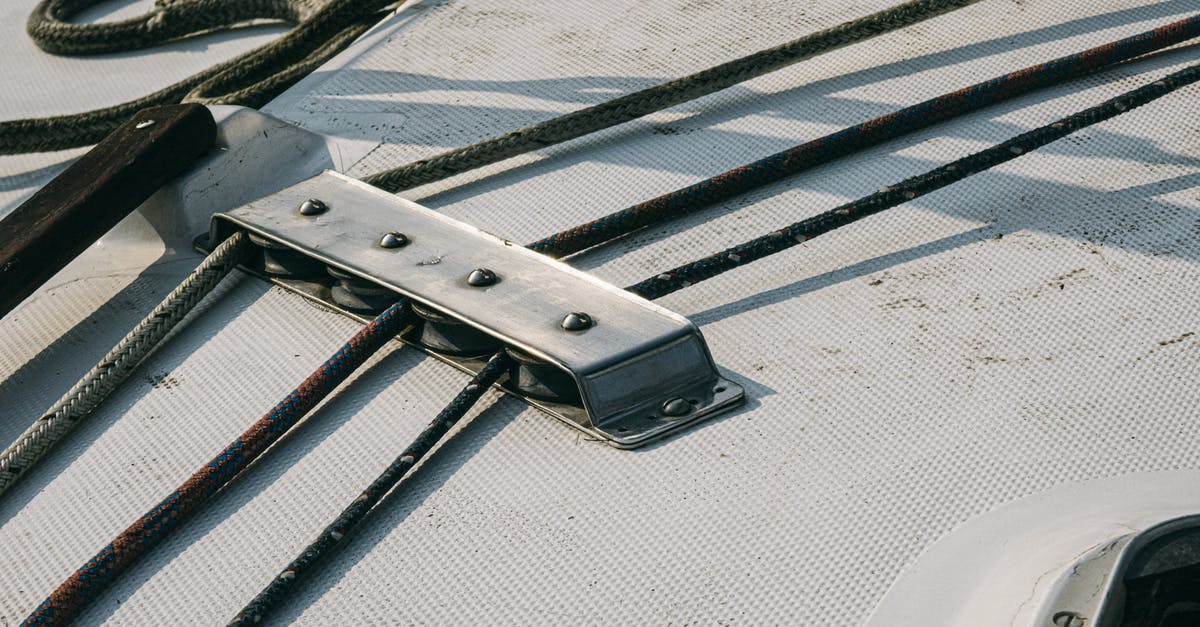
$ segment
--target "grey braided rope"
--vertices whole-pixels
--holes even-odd
[[[78,381],[67,393],[0,454],[0,496],[4,493],[22,473],[27,471],[77,423],[92,412],[141,362],[190,310],[227,275],[250,249],[248,240],[243,233],[237,233],[221,244],[173,291],[93,368]]]
[[[220,0],[157,0],[153,16],[165,16],[178,7],[190,7],[180,14],[192,22],[163,17],[141,18],[108,24],[82,26],[66,24],[61,19],[93,4],[97,0],[43,0],[29,21],[29,31],[43,44],[59,40],[59,52],[96,52],[142,47],[191,33],[201,25],[194,13],[197,7],[219,10],[206,17],[212,26],[225,25],[273,11],[301,21],[298,27],[266,50],[256,50],[137,101],[86,114],[0,123],[0,152],[75,146],[81,137],[93,142],[141,106],[180,98],[210,103],[242,102],[249,105],[300,78],[356,38],[375,20],[372,12],[388,3],[381,0],[332,0],[313,13],[311,0],[260,0],[239,5]],[[366,181],[392,191],[435,180],[598,130],[717,91],[806,58],[965,6],[979,0],[915,0],[701,72],[404,167],[374,175]],[[50,410],[0,455],[0,495],[80,419],[91,412],[218,281],[231,271],[243,249],[240,235],[222,245]],[[281,71],[278,63],[299,50],[305,54]]]
[[[820,54],[916,23],[974,3],[979,0],[911,0],[897,6],[802,37],[791,42],[593,106],[399,167],[370,175],[363,181],[391,192],[396,192],[443,179],[531,151],[557,144],[707,95]]]
[[[111,23],[73,24],[63,21],[101,0],[43,0],[30,16],[26,30],[40,48],[58,54],[93,54],[133,50],[258,19],[275,19],[297,24],[282,37],[143,97],[128,102],[80,113],[39,118],[0,121],[0,155],[59,150],[94,144],[139,110],[154,105],[184,102],[260,107],[343,49],[385,15],[379,11],[396,0],[159,0],[147,15]]]
[[[79,25],[63,21],[100,0],[43,0],[30,16],[26,31],[42,49],[59,54],[91,54],[138,49],[256,19],[276,19],[298,24],[295,29],[276,41],[232,59],[137,100],[84,113],[0,122],[0,154],[60,150],[95,143],[141,108],[176,102],[261,106],[346,47],[383,16],[378,12],[395,0],[291,0],[157,0],[152,11],[140,17],[110,23]],[[372,175],[365,181],[392,192],[443,179],[476,168],[592,133],[720,90],[797,62],[971,4],[979,0],[911,0],[905,3],[673,81],[410,164]]]
[[[146,48],[198,33],[248,23],[257,19],[271,19],[298,23],[311,17],[319,8],[322,0],[155,0],[151,9],[145,14],[122,20],[89,24],[70,23],[65,20],[104,0],[42,0],[31,13],[26,25],[27,34],[46,52],[63,55],[80,55],[122,52]]]

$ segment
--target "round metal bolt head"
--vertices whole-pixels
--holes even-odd
[[[328,206],[322,201],[318,199],[312,199],[310,198],[302,203],[299,208],[299,212],[301,215],[310,216],[320,215],[328,210]]]
[[[497,275],[489,269],[483,268],[478,268],[471,272],[467,279],[468,284],[475,287],[484,287],[494,285],[498,280]]]
[[[411,243],[411,240],[403,233],[393,231],[383,235],[379,242],[379,246],[386,249],[390,249],[401,248]]]
[[[135,126],[136,129],[142,129],[147,128],[154,125],[156,121],[152,119],[148,119],[136,123]]]
[[[567,331],[583,331],[595,325],[593,318],[588,314],[581,312],[571,312],[562,319],[560,326]]]
[[[686,415],[692,411],[692,406],[684,398],[675,398],[664,402],[661,408],[663,415],[671,417],[676,417]]]

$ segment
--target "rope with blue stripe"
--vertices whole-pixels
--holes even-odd
[[[1114,64],[1200,36],[1200,18],[1200,14],[1149,31],[987,80],[836,132],[728,171],[680,189],[542,239],[531,246],[534,250],[553,257],[563,257],[649,226],[694,213],[711,205],[894,138],[1046,86],[1061,83],[1109,65]]]
[[[1200,63],[1109,100],[930,171],[910,178],[865,197],[782,228],[744,243],[649,278],[625,289],[648,299],[655,299],[805,242],[817,236],[894,207],[1011,160],[1087,127],[1110,119],[1155,100],[1200,80]]]

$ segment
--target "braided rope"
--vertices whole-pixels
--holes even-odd
[[[788,248],[818,235],[899,204],[1005,162],[1086,127],[1114,117],[1200,80],[1200,64],[1135,90],[924,174],[906,180],[865,198],[777,231],[742,245],[654,277],[626,289],[649,299],[655,299],[730,269]],[[230,621],[229,625],[240,627],[258,623],[294,589],[305,575],[336,548],[344,537],[365,520],[371,510],[466,412],[488,386],[496,381],[511,361],[499,352],[398,458],[311,543]]]
[[[16,480],[19,475],[31,467],[52,447],[81,420],[90,414],[138,365],[158,344],[241,260],[249,248],[249,241],[240,233],[224,241],[173,291],[55,404],[0,454],[0,494],[4,493]]]
[[[728,171],[680,189],[561,232],[534,243],[533,250],[555,257],[562,257],[664,221],[695,213],[713,204],[902,135],[1028,92],[1034,89],[1076,78],[1102,67],[1117,63],[1200,36],[1200,14],[1146,32],[990,79],[836,132]]]
[[[258,623],[294,590],[306,574],[333,551],[344,537],[362,523],[381,498],[395,487],[411,467],[466,413],[482,392],[479,385],[489,385],[500,377],[501,369],[489,374],[489,369],[501,361],[506,368],[512,362],[499,352],[472,381],[438,416],[431,425],[330,524],[229,622],[229,627],[243,627]],[[1091,68],[1097,67],[1095,58],[1111,54],[1123,59],[1148,52],[1142,44],[1156,41],[1160,47],[1171,44],[1156,40],[1164,29],[1157,30],[1007,75],[948,95],[957,100],[975,96],[990,84],[999,86],[983,93],[1005,93],[1004,81],[1024,79],[1031,74],[1043,74],[1060,67],[1064,79],[1080,65]],[[989,158],[976,155],[947,166],[943,169],[961,178],[988,168],[1107,117],[1095,112],[1101,105],[1046,127],[1061,133],[1052,139],[1048,133],[1031,132],[991,149],[992,159],[1003,158],[993,163]],[[921,190],[933,180],[932,173],[906,181],[874,196],[890,195],[896,204],[936,188]],[[816,226],[796,230],[806,235],[798,236],[786,229],[767,236],[768,244],[779,246],[775,252],[811,238]],[[690,270],[678,269],[671,272],[665,284],[689,285],[702,279],[703,267]],[[850,218],[852,203],[817,217],[825,219],[826,231],[858,218]],[[655,299],[674,290],[664,290],[656,283],[654,289],[642,283],[626,289],[649,299]],[[725,252],[724,262],[737,265],[754,259],[740,249]],[[1148,101],[1132,97],[1111,106],[1111,116]],[[873,211],[881,211],[888,199],[871,201],[872,196],[864,201],[864,206],[879,206]],[[612,238],[620,235],[600,228],[598,238]],[[845,132],[836,134],[831,137],[857,134],[859,127],[852,127]],[[792,242],[783,247],[775,242],[786,237],[792,238]],[[1049,80],[1039,75],[1029,82],[1044,84]],[[529,245],[535,251],[551,237]],[[698,200],[702,206],[717,201],[706,197]],[[765,183],[749,177],[751,188]],[[1199,15],[1189,26],[1194,29],[1200,25]],[[1183,27],[1181,22],[1163,28],[1170,32],[1174,27]],[[926,102],[935,104],[947,97]],[[891,116],[883,116],[891,122],[897,123]],[[714,257],[717,263],[723,261],[719,255]],[[864,209],[861,218],[871,210]],[[951,184],[949,179],[940,186]],[[743,168],[754,168],[753,163]],[[725,173],[731,178],[736,175]]]
[[[43,0],[30,16],[26,30],[41,49],[60,54],[91,54],[137,49],[257,19],[275,19],[298,24],[293,29],[276,40],[203,71],[146,96],[128,102],[83,113],[0,122],[0,155],[59,150],[96,143],[140,109],[156,105],[181,102],[261,106],[350,44],[385,14],[378,12],[395,0],[158,0],[150,13],[136,18],[109,23],[78,25],[61,21],[103,0]]]
[[[67,579],[23,621],[22,625],[49,625],[69,622],[90,599],[97,595],[118,575],[246,467],[341,383],[368,358],[406,326],[411,314],[402,302],[387,309],[362,329],[288,395],[208,463],[197,471],[174,491],[120,534]]]
[[[799,38],[791,42],[596,105],[406,165],[370,175],[364,181],[393,193],[443,179],[531,151],[547,147],[644,116],[724,89],[736,84],[835,49],[904,27],[974,3],[979,0],[911,0],[897,6]]]
[[[270,0],[231,5],[225,0],[159,0],[152,15],[167,16],[160,19],[144,16],[119,22],[83,26],[63,23],[61,19],[94,4],[97,0],[43,0],[31,16],[28,29],[42,45],[63,53],[110,52],[121,48],[120,40],[140,48],[208,28],[259,17],[275,17],[306,20],[269,50],[249,53],[140,100],[90,114],[87,119],[78,115],[0,123],[0,154],[16,146],[7,140],[19,139],[26,148],[33,137],[40,150],[61,147],[61,139],[86,136],[93,142],[143,105],[179,98],[181,91],[208,104],[234,102],[261,104],[255,100],[271,92],[271,85],[283,89],[357,37],[371,22],[364,19],[347,28],[345,22],[370,14],[345,0],[335,0],[314,13],[310,0],[296,0],[304,4]],[[456,165],[448,166],[457,173],[475,166],[471,161],[489,153],[488,142],[497,147],[488,163],[530,148],[568,139],[712,92],[812,56],[970,4],[978,0],[915,0],[707,70],[443,155]],[[296,50],[331,29],[339,33],[286,71],[279,72],[275,64],[279,57]],[[371,177],[367,181],[376,184],[403,171],[448,172],[437,158]],[[16,472],[6,472],[0,465],[0,493],[45,450],[38,447],[37,453],[14,465]],[[45,439],[47,448],[61,436]],[[33,452],[32,444],[20,448]],[[453,155],[477,155],[459,159]],[[85,380],[76,385],[91,385]]]
[[[840,227],[896,206],[1013,159],[1082,129],[1125,113],[1200,80],[1200,63],[1076,113],[930,171],[907,179],[870,195],[715,254],[657,275],[627,288],[631,292],[649,299],[655,299],[751,262],[782,251]]]
[[[138,49],[257,19],[274,19],[298,24],[293,30],[277,40],[134,101],[78,114],[0,122],[0,154],[59,150],[96,143],[142,107],[178,102],[261,106],[346,47],[382,17],[381,11],[395,0],[301,0],[157,0],[152,11],[140,17],[115,22],[81,25],[62,21],[103,0],[42,0],[28,19],[27,31],[41,49],[60,54],[91,54]],[[822,53],[894,30],[979,1],[975,0],[911,0],[903,4],[692,75],[405,166],[372,175],[366,181],[393,192],[441,179],[527,152],[553,145],[700,97]]]
[[[304,575],[338,545],[342,539],[363,521],[378,502],[396,486],[399,482],[471,408],[488,388],[507,372],[513,361],[502,350],[492,356],[487,363],[400,455],[353,501],[291,562],[251,601],[228,624],[242,626],[256,624],[298,585]]]
[[[249,464],[399,329],[406,315],[398,303],[370,324],[277,406],[172,494],[114,540],[60,587],[26,620],[26,624],[46,624],[68,618],[138,556]],[[1087,126],[1112,117],[1200,79],[1200,66],[1174,74],[1160,81],[994,147],[839,208],[713,256],[663,274],[628,288],[648,298],[658,297],[745,263],[780,251],[815,236],[989,168]],[[237,617],[234,622],[257,618],[290,588],[296,577],[336,545],[348,530],[362,521],[373,506],[450,429],[507,367],[507,358],[497,355],[398,459],[344,514]],[[1140,42],[1130,38],[1117,44],[1135,47]],[[1130,49],[1116,55],[1132,56]]]
[[[68,55],[103,54],[143,49],[207,31],[248,23],[254,20],[279,20],[296,23],[308,18],[316,11],[319,0],[156,0],[151,10],[140,16],[116,21],[91,24],[75,24],[64,21],[105,0],[42,0],[31,13],[26,24],[26,32],[40,48],[53,54]]]
[[[633,285],[629,290],[652,299],[804,241],[819,234],[916,197],[1013,158],[1084,127],[1112,117],[1200,79],[1199,65],[1037,130],[905,182],[858,201],[736,247]],[[338,383],[322,383],[331,373],[318,371],[231,446],[95,557],[63,584],[26,620],[26,624],[45,624],[70,617],[143,551],[245,467]],[[376,492],[373,487],[394,486],[410,468],[461,416],[479,396],[468,398],[463,391],[408,450],[421,452],[408,461],[403,454],[368,490],[372,495],[352,506],[260,595],[235,621],[258,618],[286,593],[298,573],[305,571],[322,558],[354,526],[360,523],[386,490]],[[481,372],[474,382],[495,381]],[[291,418],[272,418],[277,413],[288,414]],[[481,395],[486,382],[473,389]],[[380,322],[379,317],[359,335]],[[137,537],[144,537],[142,544],[133,543]],[[262,430],[271,432],[264,441]],[[200,487],[207,489],[203,496],[198,493]]]
[[[276,47],[267,52],[255,51],[136,102],[109,108],[89,121],[73,116],[0,123],[0,154],[6,151],[6,139],[35,137],[40,148],[56,147],[61,139],[88,133],[89,140],[98,140],[111,127],[151,101],[169,101],[187,92],[185,99],[198,99],[209,104],[236,102],[254,104],[275,86],[281,89],[314,68],[369,26],[369,20],[360,21],[355,28],[346,28],[287,71],[278,72],[275,58],[308,42],[321,40],[315,36],[330,29],[328,24],[343,25],[345,20],[363,15],[349,10],[346,0],[335,0],[314,13],[309,0],[302,6],[280,0],[260,0],[231,8],[226,0],[159,0],[153,14],[169,16],[155,22],[146,16],[118,22],[84,26],[62,23],[61,18],[94,4],[97,0],[44,0],[30,17],[29,30],[43,45],[56,41],[55,52],[114,52],[126,38],[139,47],[176,38],[202,27],[210,28],[256,17],[282,17],[305,20]],[[977,1],[973,0],[915,0],[704,71],[443,155],[453,163],[454,173],[477,166],[470,161],[488,153],[487,145],[496,145],[499,152],[511,156],[531,147],[540,147],[625,121],[720,89],[829,50],[886,32]],[[374,184],[403,172],[447,173],[439,157],[368,178]],[[531,245],[536,250],[547,241],[566,241],[561,233]],[[0,465],[0,494],[16,475],[5,479]],[[456,155],[477,155],[461,161]],[[598,231],[590,240],[606,236]],[[188,13],[179,13],[180,7],[188,7]],[[101,117],[104,124],[92,124]]]

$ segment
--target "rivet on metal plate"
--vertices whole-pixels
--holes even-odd
[[[721,376],[696,325],[685,318],[569,266],[342,175],[327,172],[262,199],[214,216],[207,242],[220,242],[237,230],[248,232],[257,240],[270,242],[263,253],[295,252],[325,266],[336,282],[270,275],[271,281],[365,322],[376,308],[402,298],[411,301],[419,320],[399,338],[458,368],[474,373],[485,365],[487,356],[503,347],[516,363],[502,389],[585,433],[625,449],[645,444],[742,403],[745,391],[736,383]],[[384,237],[402,224],[405,232],[420,234],[403,248],[414,263],[397,263],[397,256],[379,252]],[[296,219],[295,210],[306,201],[337,209],[318,219]]]
[[[497,275],[492,271],[486,268],[477,268],[471,272],[467,279],[468,284],[474,287],[484,287],[494,285],[498,280]]]
[[[595,325],[594,319],[586,313],[582,312],[571,312],[562,319],[560,325],[564,330],[576,332],[588,329]]]
[[[692,411],[692,407],[689,402],[682,398],[673,398],[663,403],[661,410],[664,416],[675,417],[684,416]]]
[[[313,216],[325,213],[328,209],[328,205],[319,199],[311,198],[304,201],[299,208],[299,214],[306,216]]]
[[[390,249],[402,248],[408,245],[411,241],[405,234],[393,231],[385,234],[380,239],[378,244],[381,248]]]

